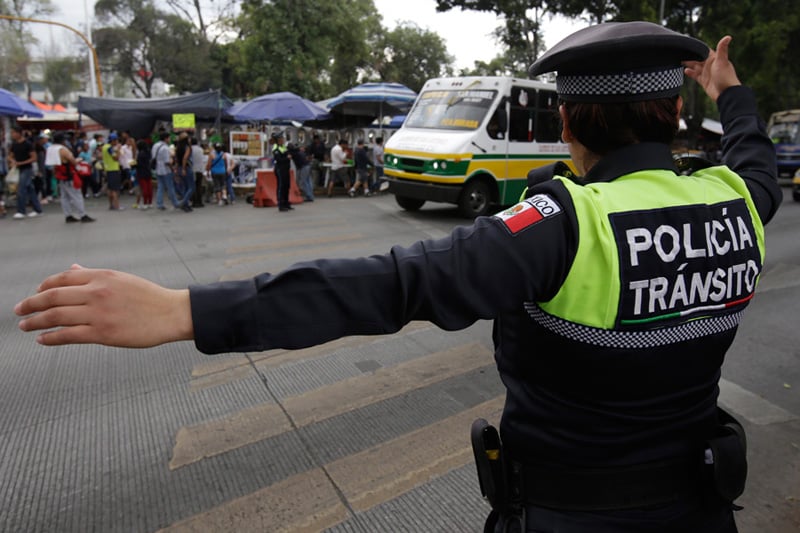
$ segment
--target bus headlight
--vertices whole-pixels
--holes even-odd
[[[439,166],[439,163],[436,161],[435,160],[432,164],[433,171],[434,170],[438,170]]]

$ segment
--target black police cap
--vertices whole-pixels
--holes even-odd
[[[653,23],[638,21],[631,22],[605,23],[582,29],[570,35],[551,48],[530,67],[529,74],[535,76],[548,72],[557,72],[556,84],[559,95],[563,100],[583,102],[615,102],[638,101],[678,95],[683,82],[683,71],[682,62],[691,60],[702,61],[706,59],[710,48],[702,41],[673,31]]]

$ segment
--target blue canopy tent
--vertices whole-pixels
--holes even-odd
[[[331,116],[328,110],[314,103],[291,92],[280,92],[260,96],[242,103],[235,104],[226,110],[226,114],[238,121],[294,121],[301,122],[313,120],[328,120]]]
[[[21,116],[25,116],[41,118],[45,115],[33,104],[19,97],[13,93],[5,89],[0,88],[0,115],[17,117]]]

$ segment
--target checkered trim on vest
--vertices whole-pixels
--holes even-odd
[[[684,69],[682,66],[664,70],[644,72],[634,72],[610,74],[586,75],[558,75],[556,81],[558,94],[565,96],[578,96],[583,95],[596,96],[656,94],[671,90],[678,89],[682,86],[684,78]]]
[[[608,348],[627,349],[640,349],[672,344],[720,333],[735,328],[740,322],[743,311],[712,318],[692,320],[681,325],[660,329],[641,331],[623,331],[609,330],[578,324],[556,317],[545,312],[535,303],[525,302],[525,308],[530,317],[540,326],[558,335],[574,341]]]

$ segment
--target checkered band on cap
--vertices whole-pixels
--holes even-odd
[[[684,67],[680,66],[666,69],[607,74],[571,75],[558,75],[556,79],[557,91],[559,95],[566,98],[573,97],[582,100],[589,98],[598,98],[605,100],[612,98],[619,101],[623,101],[668,96],[678,94],[684,80]]]

